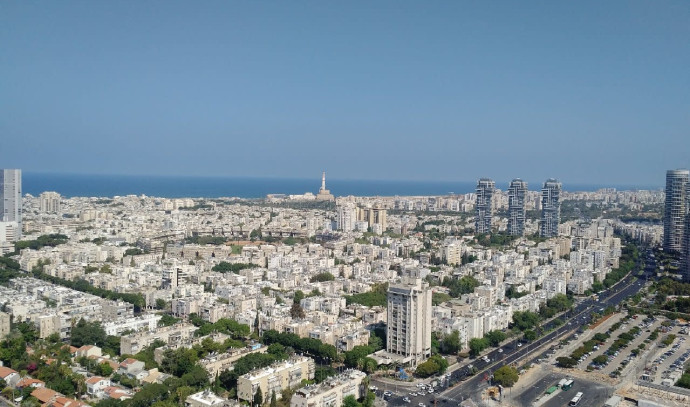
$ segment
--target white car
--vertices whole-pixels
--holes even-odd
[[[428,393],[430,394],[434,392],[434,389],[433,388],[429,388]]]
[[[425,407],[425,404],[421,402],[417,405],[420,407]]]
[[[502,353],[505,351],[501,348],[499,348],[498,351],[498,353]]]
[[[409,394],[411,395],[409,396],[416,397],[417,395],[417,393],[413,392]]]
[[[404,402],[409,403],[412,401],[407,397],[404,397],[403,400]]]
[[[522,347],[522,343],[518,343],[517,346],[518,347]]]

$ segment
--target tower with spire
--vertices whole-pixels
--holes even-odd
[[[326,187],[325,179],[326,175],[325,171],[323,172],[322,173],[322,181],[321,186],[318,193],[316,197],[317,200],[324,201],[333,201],[336,199],[335,198]]]

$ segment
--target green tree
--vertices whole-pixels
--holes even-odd
[[[310,279],[311,282],[324,282],[336,280],[332,273],[326,272],[325,272],[317,274]]]
[[[274,389],[271,394],[270,405],[270,407],[277,407],[277,399],[276,394]]]
[[[83,318],[72,328],[70,341],[72,346],[79,347],[86,345],[95,345],[100,347],[104,347],[106,335],[104,330],[101,326],[99,322],[86,322]]]
[[[258,387],[253,397],[253,406],[258,407],[263,405],[263,395],[260,387]]]
[[[518,381],[519,377],[517,370],[513,366],[506,365],[494,371],[494,382],[495,382],[505,387],[511,387]]]
[[[536,332],[532,330],[527,330],[525,331],[524,332],[523,337],[525,340],[530,342],[536,340],[538,336]]]
[[[571,368],[576,366],[578,361],[569,357],[558,357],[556,360],[559,367],[566,368]]]
[[[361,407],[360,403],[359,403],[353,395],[347,395],[343,400],[343,402],[342,407]]]
[[[501,331],[497,330],[487,332],[484,336],[484,338],[486,338],[491,346],[497,346],[503,341],[507,338],[507,334]]]
[[[293,301],[295,303],[300,303],[302,299],[306,298],[305,297],[305,293],[300,290],[296,290],[294,294]]]
[[[156,308],[160,310],[166,310],[168,306],[168,304],[164,299],[160,298],[159,298],[157,299],[156,300]]]
[[[456,329],[450,334],[445,336],[440,344],[440,349],[442,353],[449,354],[457,354],[461,347],[459,333]]]
[[[489,343],[487,339],[485,338],[474,338],[469,341],[470,353],[471,356],[474,357],[478,356],[483,350],[489,347]]]

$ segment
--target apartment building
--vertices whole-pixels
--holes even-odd
[[[293,394],[289,407],[339,407],[343,405],[343,399],[348,396],[351,395],[358,399],[364,396],[366,389],[362,386],[362,382],[366,375],[365,373],[357,370],[348,370],[341,374],[328,378],[323,383],[302,387]]]
[[[289,388],[294,388],[299,386],[303,380],[310,380],[314,378],[315,366],[313,359],[303,356],[301,357],[294,357],[288,360],[276,363],[266,368],[256,369],[238,378],[237,390],[238,398],[246,401],[251,402],[255,393],[260,389],[264,399],[270,399],[275,391],[276,399],[281,397],[282,390]]]

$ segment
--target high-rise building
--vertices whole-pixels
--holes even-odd
[[[61,197],[59,193],[55,192],[43,192],[40,196],[39,208],[40,212],[45,213],[52,213],[56,214],[60,212]]]
[[[508,191],[508,210],[509,214],[508,221],[508,234],[515,236],[522,236],[524,233],[526,215],[525,214],[525,202],[528,183],[516,177],[510,184]]]
[[[18,235],[17,238],[21,238],[22,228],[22,198],[21,169],[4,169],[0,171],[0,217],[0,221],[11,222],[17,222]]]
[[[685,217],[685,226],[684,233],[681,250],[681,265],[680,272],[684,281],[690,282],[690,208],[688,212]],[[690,202],[688,202],[689,207],[690,206]]]
[[[403,361],[416,365],[431,356],[431,341],[432,293],[427,283],[418,278],[407,278],[400,284],[391,284],[388,289],[387,298],[388,305],[387,312],[387,351],[404,357]]]
[[[345,202],[342,204],[338,205],[336,209],[337,215],[336,221],[338,230],[349,232],[355,230],[355,225],[357,218],[358,209],[354,203],[350,202]]]
[[[476,189],[475,222],[475,229],[476,233],[491,233],[491,228],[493,211],[492,200],[495,190],[495,184],[493,180],[486,178],[482,178],[478,180]]]
[[[373,228],[375,224],[376,225],[381,225],[382,230],[385,231],[387,227],[387,210],[384,208],[376,206],[372,207],[368,206],[363,208],[358,208],[357,213],[357,221],[364,221],[368,222],[369,226]]]
[[[558,228],[560,221],[560,195],[562,187],[561,183],[557,180],[552,178],[547,180],[544,184],[542,190],[541,210],[540,237],[558,237]]]
[[[685,219],[687,212],[688,186],[690,171],[682,169],[676,170],[668,170],[666,174],[665,205],[663,224],[663,249],[668,252],[681,252],[685,226]]]

